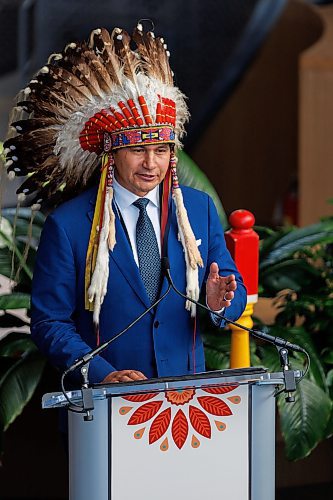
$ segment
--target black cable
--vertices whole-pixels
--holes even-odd
[[[65,398],[68,402],[70,406],[72,411],[79,413],[82,413],[83,409],[84,408],[80,405],[76,403],[72,402],[68,396],[64,386],[64,380],[67,374],[66,372],[63,372],[61,378],[61,386],[62,392]],[[72,407],[77,407],[81,409],[79,410],[77,410]]]

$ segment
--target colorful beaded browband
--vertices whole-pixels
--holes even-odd
[[[92,151],[98,154],[103,153],[104,132],[110,133],[112,141],[112,148],[117,149],[142,144],[175,143],[176,106],[173,100],[158,96],[155,117],[152,117],[149,111],[144,97],[139,95],[138,100],[138,107],[133,99],[129,99],[126,103],[122,101],[118,102],[118,110],[113,107],[103,109],[93,115],[85,124],[79,138],[82,149]],[[141,109],[141,114],[137,109]]]
[[[132,129],[128,129],[120,132],[116,132],[111,134],[112,145],[112,149],[118,149],[131,146],[138,145],[150,145],[168,143],[173,143],[175,140],[175,133],[173,129],[169,126],[161,126],[159,127],[152,127]]]

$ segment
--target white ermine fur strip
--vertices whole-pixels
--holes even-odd
[[[200,252],[197,245],[195,237],[188,218],[187,211],[184,205],[182,193],[180,188],[176,188],[173,192],[173,198],[175,202],[176,206],[176,211],[178,226],[182,241],[184,249],[188,254],[189,265],[194,269],[198,266],[203,267],[203,263]]]
[[[199,287],[198,268],[194,269],[189,265],[187,255],[185,251],[186,271],[186,280],[187,284],[186,289],[186,295],[190,298],[194,300],[198,301],[200,291]],[[196,304],[195,304],[187,299],[185,306],[186,310],[188,310],[193,318],[196,316]]]
[[[110,218],[109,206],[110,200],[110,192],[107,190],[105,198],[103,222],[101,230],[97,255],[96,264],[88,291],[88,298],[90,302],[94,301],[94,307],[93,320],[95,324],[99,324],[100,309],[107,291],[107,286],[109,274],[109,249],[108,242]]]
[[[191,227],[188,219],[187,212],[184,206],[182,194],[180,188],[176,188],[174,191],[173,196],[176,206],[176,211],[179,234],[180,240],[183,246],[186,265],[186,295],[192,299],[198,301],[200,291],[198,273],[198,265],[203,266],[202,259]],[[196,313],[196,305],[189,301],[186,301],[185,307],[190,312],[192,317],[195,317]]]

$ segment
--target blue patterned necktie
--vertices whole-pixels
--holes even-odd
[[[161,275],[161,260],[158,245],[154,228],[146,210],[149,200],[145,198],[140,198],[132,204],[139,209],[139,215],[136,227],[136,239],[140,273],[151,302],[154,303],[157,299],[160,291]]]

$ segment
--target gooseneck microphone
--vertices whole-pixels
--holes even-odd
[[[93,349],[83,356],[79,358],[68,368],[64,372],[64,376],[83,366],[92,360],[98,355],[102,352],[112,343],[125,333],[138,322],[148,313],[158,305],[168,294],[172,286],[168,280],[168,287],[165,293],[148,308],[136,318],[127,326],[121,331],[113,337],[99,346],[97,348]]]
[[[303,353],[307,355],[308,354],[305,349],[298,345],[290,342],[280,337],[273,336],[266,333],[262,331],[249,328],[242,325],[229,319],[225,316],[221,314],[214,311],[207,306],[199,302],[192,299],[178,290],[174,284],[171,275],[170,270],[170,266],[169,261],[167,257],[163,257],[161,263],[162,261],[162,268],[169,284],[172,289],[180,296],[204,309],[225,321],[226,323],[234,325],[241,329],[247,331],[256,337],[272,344],[279,348],[284,348]]]
[[[84,413],[85,415],[84,420],[89,421],[93,420],[92,410],[94,409],[94,406],[91,387],[89,389],[88,368],[88,364],[98,355],[104,351],[107,347],[124,334],[154,308],[167,296],[171,289],[171,285],[168,281],[168,287],[164,294],[120,332],[113,337],[96,348],[91,350],[86,354],[79,358],[68,368],[62,373],[61,382],[62,393],[69,404],[69,409],[74,412],[79,413]],[[64,386],[64,380],[67,375],[80,367],[81,369],[81,374],[83,378],[83,381],[81,389],[82,399],[82,405],[74,402],[68,396]]]

